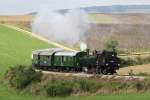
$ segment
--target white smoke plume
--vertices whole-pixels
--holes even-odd
[[[83,51],[87,49],[87,44],[83,42],[81,42],[80,45],[80,50]]]
[[[83,39],[87,32],[90,27],[89,20],[88,21],[88,16],[83,10],[77,9],[69,10],[69,11],[65,13],[53,12],[48,9],[49,8],[44,8],[39,11],[32,24],[32,30],[33,32],[38,34],[49,39],[59,42],[63,42],[62,41],[72,46],[77,43],[78,43],[80,39]]]

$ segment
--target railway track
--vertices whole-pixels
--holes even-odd
[[[36,68],[36,71],[41,71],[43,74],[48,75],[54,75],[63,76],[67,76],[72,77],[70,76],[75,77],[83,77],[88,78],[93,77],[97,77],[101,79],[113,79],[128,80],[138,80],[142,81],[143,80],[147,78],[143,76],[136,76],[122,75],[116,75],[118,74],[114,75],[103,75],[93,74],[89,74],[81,72],[75,73],[70,73],[66,72],[68,73],[64,72],[59,72],[45,71],[37,70]]]

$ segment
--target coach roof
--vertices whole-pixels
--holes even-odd
[[[57,52],[56,51],[55,56],[75,56],[80,52],[69,52],[65,51],[63,52]]]
[[[57,52],[64,51],[63,49],[59,48],[52,48],[48,49],[42,49],[33,51],[32,54],[43,55],[52,55]]]

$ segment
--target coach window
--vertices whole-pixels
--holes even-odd
[[[67,58],[68,57],[64,57],[64,62],[66,62]]]

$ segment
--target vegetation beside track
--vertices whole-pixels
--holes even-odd
[[[70,76],[50,75],[45,75],[40,73],[42,72],[36,72],[30,67],[20,66],[16,66],[7,71],[6,75],[5,73],[5,78],[4,83],[10,87],[23,93],[27,93],[31,95],[40,95],[52,97],[62,97],[71,96],[69,95],[75,96],[102,95],[115,95],[125,93],[147,92],[150,90],[150,79],[148,78],[144,80],[134,79],[111,79],[107,79],[104,81],[105,80],[98,77],[100,76],[85,77],[87,78],[81,77]]]

